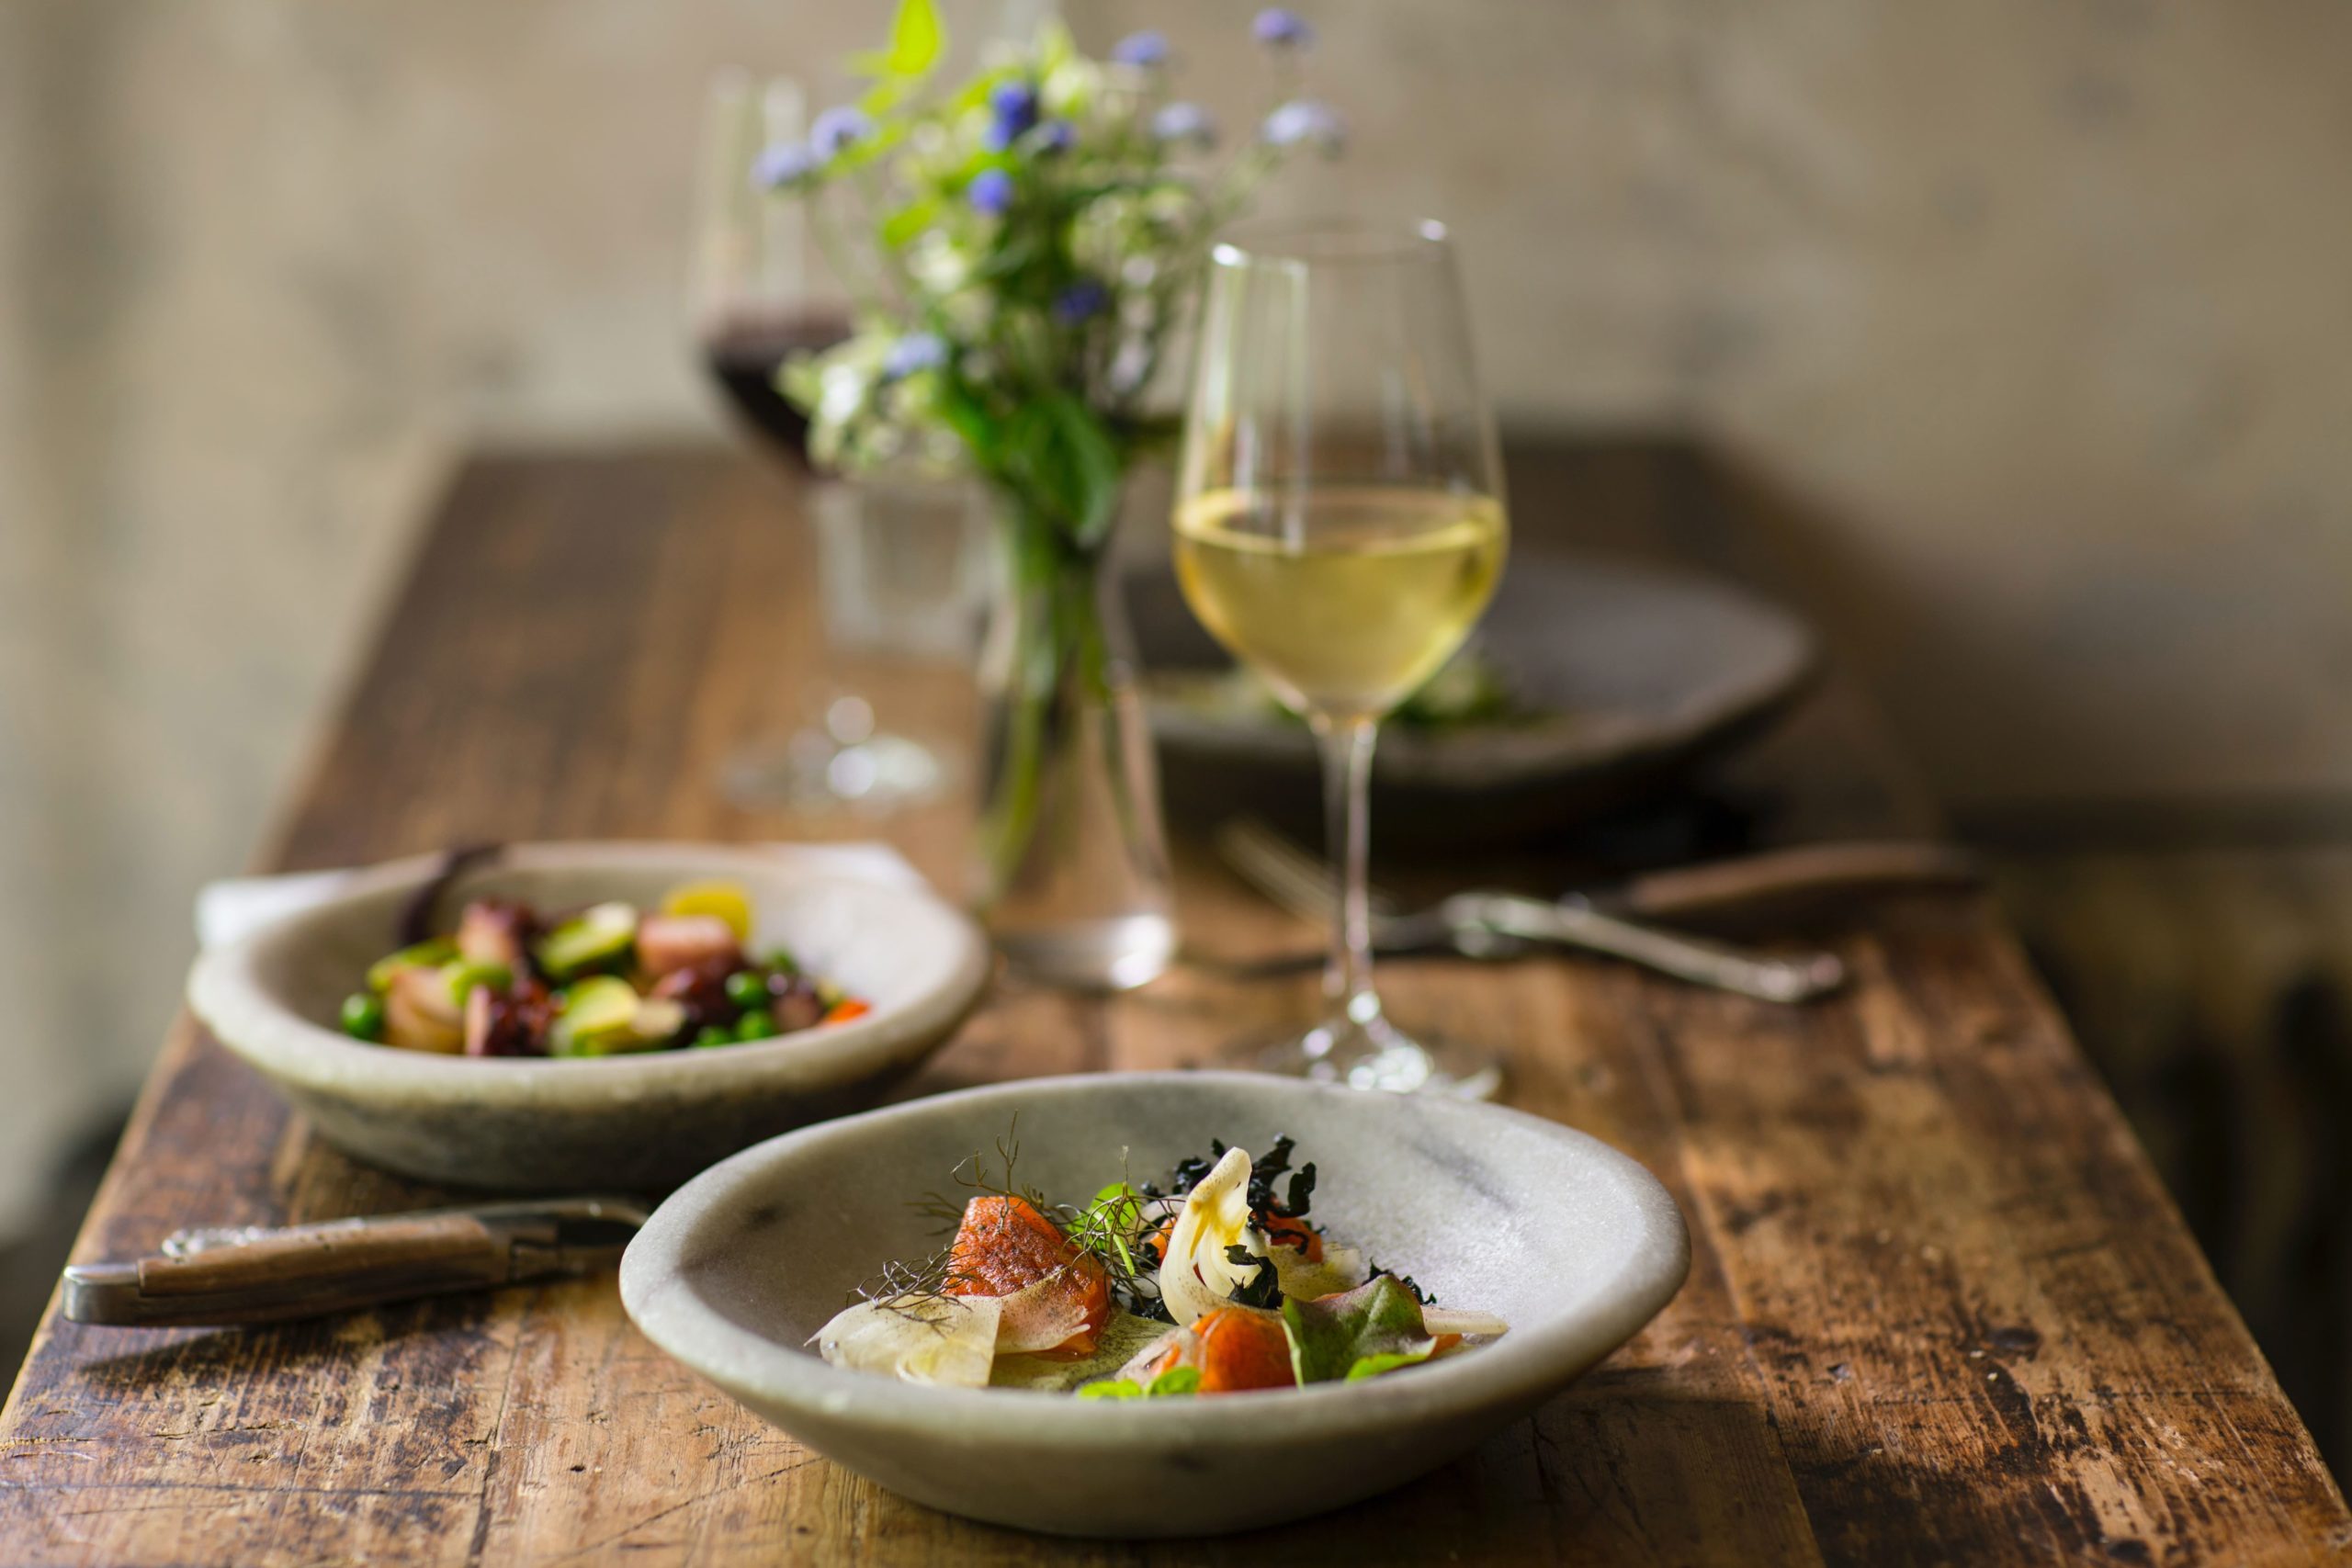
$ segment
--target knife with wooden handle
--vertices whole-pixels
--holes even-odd
[[[273,1228],[180,1233],[149,1257],[70,1266],[64,1270],[62,1312],[80,1323],[155,1327],[264,1324],[316,1316],[436,1294],[473,1291],[589,1272],[611,1264],[646,1217],[646,1207],[631,1199],[597,1197],[492,1204]]]
[[[1695,919],[1818,904],[1873,892],[1974,886],[1982,880],[1982,867],[1973,855],[1958,846],[1927,841],[1889,840],[1810,844],[1638,874],[1615,887],[1592,893],[1587,902],[1608,912],[1659,920]]]

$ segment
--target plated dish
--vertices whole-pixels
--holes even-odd
[[[1638,1164],[1583,1134],[1502,1108],[1434,1098],[1380,1095],[1246,1073],[1088,1075],[1017,1082],[930,1098],[798,1130],[729,1158],[673,1193],[629,1246],[620,1269],[623,1303],[652,1342],[810,1447],[878,1483],[931,1506],[1036,1530],[1116,1537],[1200,1535],[1294,1519],[1366,1496],[1435,1468],[1532,1409],[1632,1335],[1672,1297],[1688,1267],[1688,1237],[1670,1197]],[[1376,1373],[1193,1397],[1077,1396],[1058,1387],[1004,1386],[991,1353],[991,1387],[917,1382],[827,1362],[821,1334],[892,1259],[914,1265],[941,1247],[941,1212],[918,1200],[932,1187],[965,1207],[973,1196],[944,1175],[1004,1137],[1018,1116],[1016,1181],[1055,1212],[1084,1208],[1122,1172],[1155,1183],[1218,1138],[1263,1155],[1286,1133],[1317,1167],[1309,1215],[1330,1250],[1345,1246],[1409,1274],[1441,1303],[1489,1314],[1509,1330],[1474,1348]],[[1286,1201],[1289,1171],[1272,1190]]]
[[[1803,691],[1815,660],[1815,638],[1789,610],[1718,580],[1597,555],[1525,549],[1515,553],[1464,660],[1443,671],[1385,728],[1371,785],[1385,842],[1411,846],[1505,843],[1625,804],[1758,732]],[[1125,590],[1145,671],[1145,694],[1170,807],[1212,822],[1237,815],[1266,816],[1311,838],[1320,807],[1314,739],[1231,670],[1230,660],[1190,615],[1170,573],[1136,576]]]
[[[189,974],[189,1005],[222,1044],[263,1073],[328,1142],[369,1163],[449,1185],[517,1191],[659,1190],[774,1133],[871,1105],[945,1041],[983,994],[991,958],[974,923],[922,887],[856,879],[779,848],[593,842],[511,845],[443,886],[444,857],[423,856],[356,873],[326,900],[200,956]],[[468,903],[501,899],[552,913],[617,903],[656,912],[682,886],[733,884],[748,902],[749,939],[740,944],[754,963],[787,952],[804,976],[821,978],[869,1010],[856,1016],[720,1049],[636,1049],[543,1056],[389,1048],[345,1033],[341,1010],[369,967],[413,940],[454,931]]]
[[[754,1043],[865,1017],[873,1007],[825,977],[808,975],[790,949],[773,945],[754,954],[755,903],[739,881],[708,879],[670,888],[651,910],[615,898],[571,910],[547,910],[520,898],[483,895],[468,899],[452,930],[401,945],[368,966],[364,987],[344,998],[337,1019],[345,1033],[369,1043],[447,1055],[588,1057]]]
[[[932,1384],[1074,1392],[1080,1399],[1204,1396],[1366,1380],[1466,1352],[1504,1334],[1508,1325],[1493,1314],[1440,1306],[1424,1288],[1327,1232],[1312,1213],[1319,1168],[1311,1160],[1294,1168],[1295,1140],[1283,1134],[1260,1156],[1212,1139],[1205,1153],[1179,1159],[1161,1183],[1121,1174],[1081,1204],[1056,1203],[1018,1179],[1018,1129],[996,1145],[1001,1169],[977,1153],[954,1173],[969,1194],[960,1204],[933,1192],[922,1205],[953,1227],[953,1239],[921,1261],[892,1260],[813,1337],[829,1364]]]

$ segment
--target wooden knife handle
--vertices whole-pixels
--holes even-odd
[[[1820,904],[1846,897],[1889,889],[1973,886],[1982,880],[1982,867],[1971,853],[1953,845],[1918,841],[1819,843],[1644,874],[1625,884],[1607,906],[1623,912],[1655,919],[1699,919],[1800,904]]]
[[[438,1293],[503,1285],[514,1277],[514,1233],[465,1213],[444,1213],[295,1227],[180,1255],[156,1254],[120,1263],[85,1266],[67,1271],[69,1314],[81,1320],[162,1326],[268,1323],[307,1317]]]

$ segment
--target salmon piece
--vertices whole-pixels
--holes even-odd
[[[1146,1381],[1178,1366],[1193,1366],[1202,1373],[1197,1393],[1204,1394],[1296,1385],[1287,1334],[1279,1316],[1263,1311],[1236,1306],[1210,1311],[1193,1323],[1146,1371]]]
[[[1091,1353],[1110,1313],[1109,1276],[1098,1259],[1072,1246],[1055,1225],[1023,1198],[990,1194],[969,1199],[953,1244],[944,1294],[968,1296],[1009,1296],[1052,1277],[1049,1293],[1061,1298],[1083,1321],[1083,1326],[1061,1342],[1037,1354],[1074,1358]]]

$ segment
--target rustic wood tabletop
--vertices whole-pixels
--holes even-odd
[[[2138,1562],[2337,1561],[2352,1551],[2352,1517],[2304,1429],[2014,942],[1979,896],[1878,897],[1823,930],[1859,979],[1838,1000],[1794,1010],[1701,992],[1601,962],[1548,956],[1495,967],[1400,964],[1386,977],[1395,1011],[1509,1045],[1508,1102],[1594,1132],[1644,1160],[1681,1202],[1694,1235],[1690,1280],[1666,1314],[1581,1383],[1464,1459],[1399,1492],[1327,1517],[1216,1545],[1079,1543],[974,1525],[900,1501],[805,1450],[658,1354],[628,1326],[608,1277],[246,1332],[141,1332],[46,1322],[0,1418],[0,1561],[11,1564],[640,1562]],[[794,481],[744,459],[697,450],[477,459],[460,473],[359,680],[262,863],[288,868],[356,863],[458,841],[529,837],[889,837],[944,886],[959,881],[964,810],[952,803],[883,820],[797,821],[727,806],[712,783],[730,747],[789,727],[820,649]],[[358,1167],[314,1141],[251,1073],[184,1021],[172,1032],[75,1256],[136,1255],[187,1224],[271,1223],[415,1208],[451,1197]],[[1005,987],[908,1092],[1047,1073],[1205,1063],[1241,1032],[1307,1017],[1314,981],[1249,987],[1182,974],[1113,1002]],[[1686,451],[1637,446],[1514,461],[1520,530],[1742,568],[1771,528],[1770,513]],[[1768,841],[1933,828],[1866,716],[1834,681],[1714,786]],[[1180,837],[1181,903],[1190,930],[1232,953],[1312,941]],[[856,671],[899,727],[969,741],[968,672],[876,665]],[[1549,857],[1505,868],[1542,882],[1588,870]]]

